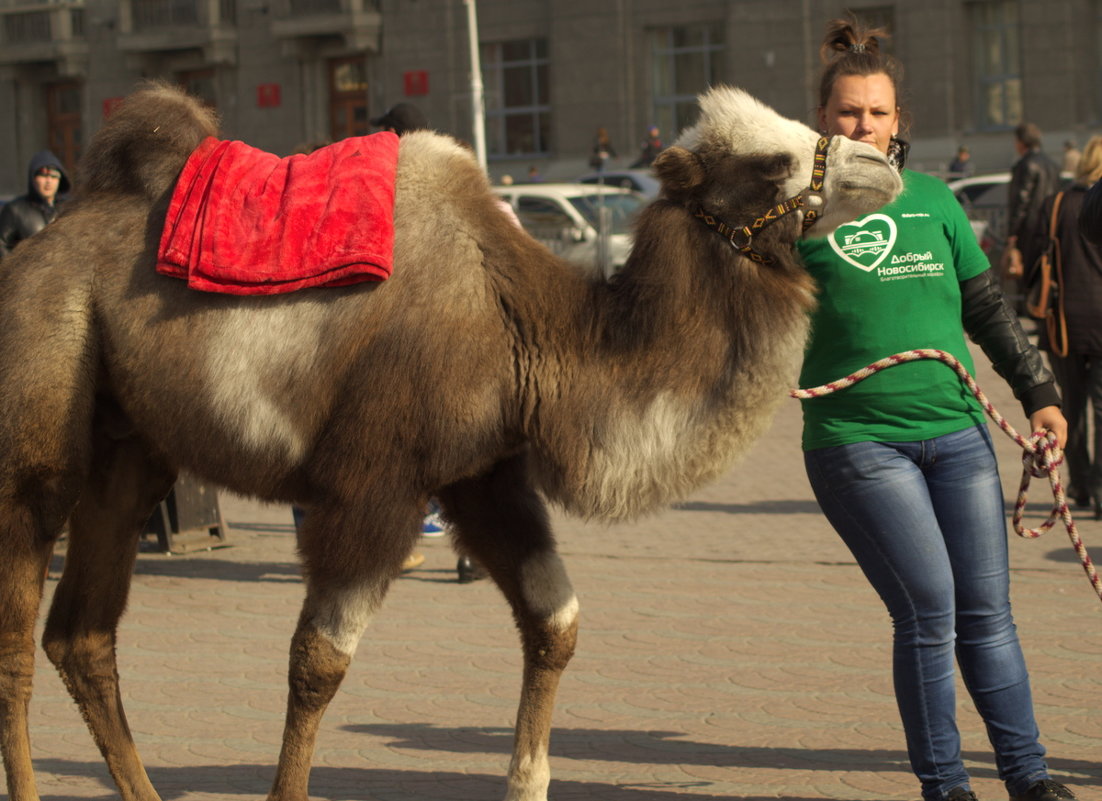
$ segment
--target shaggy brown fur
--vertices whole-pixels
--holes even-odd
[[[804,340],[812,284],[790,252],[799,227],[795,216],[767,228],[756,244],[777,258],[768,268],[749,262],[691,216],[698,205],[742,224],[807,182],[816,136],[731,89],[704,99],[704,122],[656,163],[666,194],[641,215],[634,254],[610,283],[587,278],[516,229],[497,209],[484,176],[468,153],[448,138],[422,131],[402,138],[398,170],[394,275],[385,282],[259,298],[200,294],[153,271],[157,242],[175,176],[192,149],[216,128],[199,103],[163,85],[135,93],[96,136],[87,152],[76,197],[60,220],[17,248],[0,275],[0,739],[11,801],[36,800],[26,724],[33,668],[32,634],[51,546],[69,517],[70,549],[45,629],[45,651],[65,679],[125,799],[156,800],[130,736],[118,691],[114,647],[142,522],[182,468],[245,495],[301,504],[311,510],[300,539],[308,592],[292,645],[287,723],[272,800],[304,799],[316,730],[363,631],[416,539],[427,498],[438,495],[462,547],[486,566],[511,606],[522,637],[525,665],[507,799],[544,801],[548,782],[547,745],[555,688],[575,645],[577,602],[553,545],[543,496],[580,515],[617,519],[648,512],[714,476],[762,429],[793,374]],[[890,200],[900,184],[883,159],[841,140],[831,148],[832,170],[851,177],[828,183],[824,195],[840,223]],[[761,128],[771,137],[763,148],[745,138]]]

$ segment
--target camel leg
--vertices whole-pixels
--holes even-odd
[[[149,454],[147,447],[135,437],[116,441],[97,433],[90,476],[70,519],[68,549],[64,569],[48,616],[43,641],[45,652],[60,674],[86,722],[125,801],[155,801],[159,799],[146,774],[129,729],[121,700],[115,652],[117,625],[125,609],[141,528],[158,501],[169,491],[175,478],[173,472]]]
[[[282,749],[269,801],[307,801],[309,773],[319,726],[323,715],[345,675],[363,633],[416,541],[427,497],[402,507],[372,508],[370,516],[364,504],[339,510],[323,506],[312,508],[298,537],[306,584],[306,597],[291,644],[289,670],[289,690]]]
[[[34,666],[34,626],[41,600],[46,569],[60,525],[39,524],[30,508],[9,502],[0,505],[0,514],[3,554],[0,558],[0,747],[5,767],[10,801],[38,801],[31,760],[28,721]],[[46,530],[53,530],[52,536],[43,535]]]
[[[506,801],[546,801],[550,775],[548,753],[552,713],[560,677],[574,652],[577,630],[578,602],[562,562],[557,554],[543,502],[530,486],[523,456],[504,461],[482,477],[453,485],[440,493],[441,503],[463,547],[486,568],[509,601],[521,635],[524,660],[523,677],[516,724],[514,750],[509,768]]]

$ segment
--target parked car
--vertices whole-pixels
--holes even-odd
[[[997,266],[1004,250],[1007,236],[1007,207],[1010,172],[980,175],[951,181],[947,184],[964,209],[971,223],[977,239],[992,265]]]
[[[622,267],[631,248],[631,225],[636,213],[648,202],[638,193],[624,188],[577,183],[537,183],[492,187],[495,193],[509,202],[526,231],[557,254],[574,263],[591,270],[599,270],[599,221],[602,215],[607,219],[608,241],[608,261],[603,273],[606,277]]]
[[[647,200],[653,200],[659,193],[661,187],[660,180],[648,169],[624,169],[622,170],[609,170],[598,173],[589,173],[577,179],[580,183],[593,184],[602,183],[609,186],[618,186],[636,191],[643,195]]]

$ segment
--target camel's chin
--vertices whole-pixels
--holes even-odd
[[[850,214],[832,214],[830,209],[811,225],[803,234],[802,239],[813,239],[828,236],[841,226],[875,211],[894,200],[898,193],[874,186],[846,186],[849,199],[843,204]]]
[[[882,182],[866,184],[851,183],[847,182],[839,187],[839,191],[843,192],[848,201],[847,205],[854,207],[869,206],[881,206],[893,200],[899,191],[893,191],[883,186]]]

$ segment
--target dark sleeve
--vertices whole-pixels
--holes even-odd
[[[1037,215],[1035,215],[1025,235],[1019,239],[1017,245],[1022,254],[1022,260],[1026,274],[1024,278],[1025,287],[1031,286],[1033,279],[1033,272],[1036,268],[1039,258],[1049,244],[1049,228],[1052,209],[1055,199],[1055,195],[1051,195],[1043,201]]]
[[[1027,235],[1027,231],[1023,230],[1024,224],[1029,214],[1031,201],[1039,179],[1039,170],[1027,162],[1019,172],[1017,181],[1010,199],[1010,217],[1007,230],[1009,235],[1019,237]]]
[[[980,347],[991,362],[994,369],[1010,386],[1016,399],[1020,401],[1026,416],[1046,406],[1060,405],[1060,398],[1052,375],[1045,366],[1040,353],[1028,340],[1015,313],[1006,300],[992,271],[986,271],[961,283],[962,305],[962,321],[965,332]]]
[[[1088,241],[1098,246],[1102,246],[1102,180],[1095,183],[1087,192],[1084,198],[1079,217],[1079,229],[1083,237]]]
[[[17,220],[11,203],[7,203],[0,211],[0,258],[5,257],[9,254],[14,246],[19,240]]]

